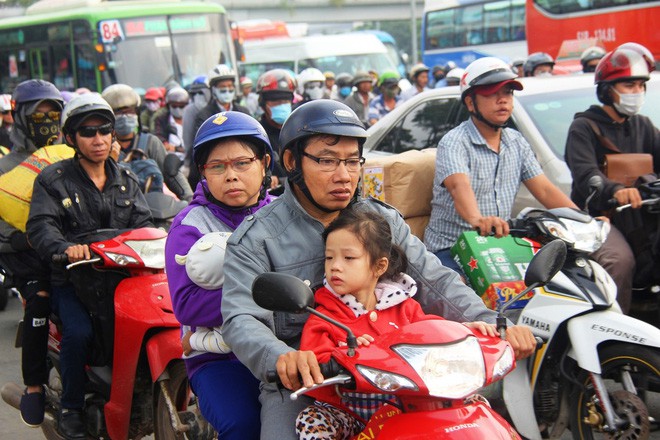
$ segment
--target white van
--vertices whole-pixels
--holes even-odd
[[[294,38],[281,38],[262,40],[249,40],[244,43],[246,61],[242,63],[242,74],[248,76],[254,81],[265,71],[276,68],[285,68],[297,73],[308,67],[315,67],[323,72],[331,71],[337,74],[345,72],[353,75],[358,71],[365,71],[374,70],[380,73],[386,70],[392,70],[397,71],[397,67],[388,55],[386,46],[374,35],[362,33],[348,33],[333,35],[322,35]]]

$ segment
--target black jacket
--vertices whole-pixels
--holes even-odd
[[[54,254],[61,254],[69,247],[76,244],[87,244],[98,238],[98,231],[102,229],[129,229],[152,226],[151,215],[148,205],[139,188],[137,177],[128,170],[120,169],[113,160],[107,160],[105,165],[107,179],[103,192],[99,191],[79,163],[78,159],[74,157],[56,163],[45,168],[36,178],[27,225],[27,233],[31,244],[36,251],[49,261]],[[55,272],[53,282],[61,284],[63,278]]]
[[[654,159],[654,170],[656,174],[660,173],[660,133],[649,118],[639,115],[634,115],[622,123],[615,123],[600,106],[594,105],[584,112],[577,113],[569,129],[565,153],[565,159],[573,178],[571,198],[580,208],[584,208],[584,204],[589,192],[588,181],[591,176],[598,174],[603,178],[605,185],[601,196],[591,204],[591,213],[600,215],[597,211],[607,209],[606,202],[613,197],[614,192],[622,188],[621,184],[608,180],[600,170],[606,154],[613,153],[601,145],[586,118],[594,121],[600,129],[603,136],[608,139],[624,153],[650,153]]]

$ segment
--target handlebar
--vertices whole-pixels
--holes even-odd
[[[68,270],[77,266],[94,264],[102,261],[102,258],[92,253],[92,257],[88,260],[82,260],[72,263],[66,265],[65,268]],[[69,262],[69,258],[67,254],[64,253],[60,254],[55,254],[50,258],[53,264],[62,266]]]
[[[326,363],[319,364],[320,369],[322,374],[324,378],[330,378],[338,375],[343,372],[342,367],[333,359],[332,359]],[[266,382],[271,383],[281,383],[279,376],[276,370],[268,370],[266,374]]]
[[[642,200],[641,204],[642,206],[647,205],[651,205],[660,204],[660,198],[655,198],[657,199],[648,199]],[[616,207],[616,212],[620,212],[631,207],[631,204],[627,204]],[[612,200],[614,200],[614,207],[617,204],[616,199],[613,199],[608,202],[612,204]]]

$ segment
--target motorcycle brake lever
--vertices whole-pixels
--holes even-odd
[[[303,387],[291,393],[290,398],[293,401],[297,400],[299,396],[309,391],[323,387],[331,385],[344,385],[349,383],[353,380],[351,376],[343,374],[341,374],[334,377],[325,380],[319,384],[315,384],[310,387]]]
[[[81,260],[67,265],[66,268],[68,270],[75,267],[83,265],[85,265],[92,264],[103,261],[101,257],[98,257],[87,260]]]

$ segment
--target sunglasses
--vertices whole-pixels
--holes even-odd
[[[34,123],[38,124],[43,122],[47,119],[54,121],[60,121],[61,111],[49,111],[47,112],[35,112],[27,117]]]
[[[77,133],[82,137],[87,138],[93,138],[99,133],[102,135],[108,135],[112,133],[114,129],[113,125],[110,122],[105,124],[96,126],[82,126],[77,129]]]

